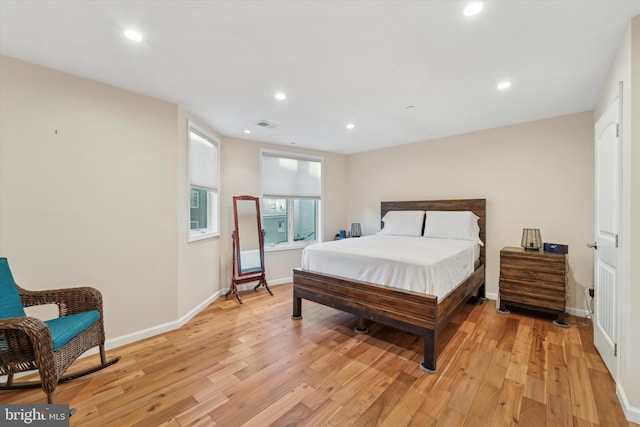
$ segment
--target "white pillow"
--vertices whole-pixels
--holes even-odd
[[[427,211],[425,224],[424,237],[465,240],[476,241],[479,245],[484,246],[483,242],[479,239],[479,231],[478,218],[472,211]]]
[[[384,228],[377,234],[387,235],[422,236],[422,230],[425,212],[426,211],[388,211],[382,219],[384,223]]]

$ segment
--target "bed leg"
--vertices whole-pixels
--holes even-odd
[[[475,305],[480,305],[486,300],[485,285],[484,283],[478,288],[477,295],[472,295],[467,301],[468,304]]]
[[[301,298],[296,295],[294,290],[293,297],[293,313],[291,318],[295,320],[302,319],[301,310]]]
[[[354,331],[359,334],[365,334],[369,332],[369,330],[365,325],[365,321],[363,317],[358,317],[358,323]]]
[[[426,332],[424,336],[424,361],[420,365],[420,369],[425,372],[432,374],[436,374],[436,342],[435,331],[431,330]]]

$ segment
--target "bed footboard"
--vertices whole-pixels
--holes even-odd
[[[421,370],[431,373],[436,373],[437,334],[460,309],[469,298],[482,292],[484,284],[484,265],[482,265],[448,296],[439,303],[437,297],[343,278],[301,269],[293,269],[293,304],[292,319],[302,319],[302,298],[356,315],[362,318],[390,326],[423,337],[424,341],[424,350],[423,361],[420,365]]]
[[[377,321],[415,333],[421,334],[422,330],[435,328],[437,311],[437,298],[429,295],[423,295],[416,293],[348,279],[301,269],[293,269],[293,317],[297,318],[301,316],[301,298],[316,302],[357,315],[369,320]]]
[[[361,317],[365,319],[384,324],[417,335],[424,337],[424,360],[421,365],[424,371],[435,372],[436,348],[436,334],[437,298],[429,296],[357,281],[348,280],[340,277],[322,274],[300,269],[294,269],[293,306],[292,319],[300,319],[302,315],[301,299],[305,299],[341,310]]]

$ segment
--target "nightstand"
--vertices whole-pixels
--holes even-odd
[[[534,251],[526,251],[520,247],[505,247],[500,252],[500,273],[499,286],[500,312],[508,313],[507,306],[513,306],[550,313],[557,315],[557,319],[553,321],[554,325],[562,327],[569,327],[565,320],[567,276],[568,267],[567,255]]]

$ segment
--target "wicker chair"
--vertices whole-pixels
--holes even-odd
[[[38,291],[29,291],[16,286],[6,258],[0,258],[0,376],[6,376],[6,384],[0,384],[0,390],[21,389],[41,386],[45,393],[49,404],[55,404],[55,390],[58,383],[89,374],[116,363],[120,357],[107,361],[104,346],[105,338],[103,322],[102,297],[98,290],[88,287]],[[64,377],[65,370],[84,352],[99,345],[101,361],[100,365]],[[26,316],[23,307],[57,303],[60,317],[46,321]],[[29,382],[14,381],[14,374],[38,369],[41,381]]]

